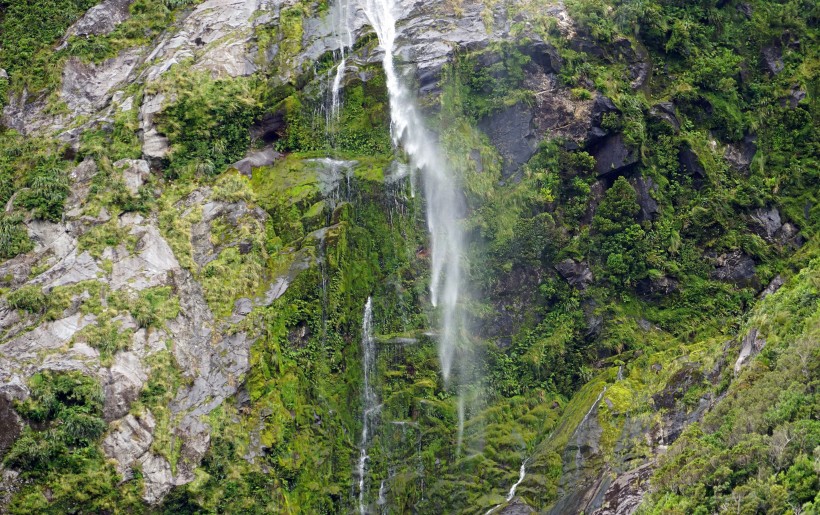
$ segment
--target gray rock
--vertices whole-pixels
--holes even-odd
[[[639,281],[636,288],[638,293],[645,296],[654,297],[660,297],[671,294],[678,290],[679,284],[677,280],[666,276],[663,276],[658,278],[646,278]]]
[[[619,114],[620,112],[611,100],[607,97],[600,94],[597,94],[592,105],[590,114],[591,118],[589,134],[587,136],[587,141],[588,145],[596,145],[608,134],[608,130],[602,127],[604,116],[611,113]]]
[[[798,86],[794,86],[790,91],[789,95],[780,99],[780,105],[783,107],[788,107],[795,110],[799,104],[799,103],[805,99],[808,94]]]
[[[784,283],[782,276],[778,273],[772,280],[766,288],[760,293],[759,298],[763,298],[774,293],[779,290]]]
[[[121,23],[130,17],[130,12],[129,7],[133,0],[107,0],[93,7],[68,30],[64,39],[73,36],[105,35],[112,32]]]
[[[622,134],[615,134],[604,139],[602,143],[591,152],[596,159],[595,170],[598,176],[612,178],[622,174],[639,161],[639,156],[637,150],[626,145]]]
[[[754,261],[751,257],[744,254],[738,250],[720,256],[715,259],[715,269],[711,272],[710,277],[717,280],[730,282],[742,287],[757,287],[758,283]]]
[[[739,12],[743,14],[747,19],[751,19],[753,14],[753,7],[748,3],[744,3],[737,4],[736,8]]]
[[[121,169],[126,188],[134,196],[138,195],[140,189],[143,185],[150,175],[150,167],[148,162],[144,160],[121,159],[123,160],[116,161],[113,165],[115,169]]]
[[[66,213],[68,217],[78,217],[81,213],[81,209],[87,198],[93,177],[95,176],[98,170],[95,161],[90,157],[86,157],[83,162],[72,170],[70,177],[72,186],[65,204]]]
[[[6,70],[1,68],[0,69],[0,80],[9,80],[9,76]]]
[[[143,156],[154,168],[158,168],[162,167],[163,163],[167,156],[170,150],[170,140],[160,133],[156,129],[152,128],[142,135],[143,144],[142,149]]]
[[[530,57],[533,63],[539,66],[546,73],[559,73],[563,65],[563,60],[554,46],[541,40],[537,40],[527,45],[522,49],[524,53]]]
[[[683,174],[693,177],[696,186],[706,178],[706,172],[698,155],[688,145],[684,145],[679,151],[678,155],[678,159],[680,170]]]
[[[500,515],[529,515],[534,514],[537,512],[523,500],[519,497],[513,498],[513,500],[496,512]]]
[[[110,368],[103,371],[102,376],[102,382],[104,394],[104,416],[106,421],[111,421],[126,416],[131,405],[138,397],[140,392],[148,377],[143,365],[136,354],[129,352],[120,352],[115,355],[114,363]]]
[[[747,134],[742,141],[737,143],[728,145],[724,154],[724,157],[734,169],[741,172],[747,171],[757,151],[756,140],[755,135]]]
[[[272,165],[272,164],[283,155],[270,148],[268,148],[260,151],[249,153],[245,158],[231,165],[231,167],[236,169],[244,175],[251,177],[253,168]]]
[[[656,122],[667,125],[675,133],[679,132],[680,128],[680,123],[677,117],[675,105],[671,102],[659,102],[650,108],[649,113],[650,119]]]
[[[763,349],[766,343],[766,340],[759,336],[758,329],[753,327],[744,337],[741,343],[741,349],[734,366],[735,375],[737,375],[746,364]]]
[[[584,262],[577,262],[571,259],[565,259],[555,265],[555,268],[564,279],[572,286],[580,290],[584,290],[595,280],[588,264]]]
[[[503,159],[502,177],[509,178],[519,172],[521,167],[534,155],[537,145],[537,137],[534,129],[532,112],[524,103],[519,103],[486,117],[479,122],[478,126],[490,139],[492,143],[499,151]]]
[[[148,451],[153,441],[153,434],[156,424],[151,412],[146,410],[139,418],[129,414],[122,419],[112,424],[112,428],[103,441],[103,448],[105,455],[117,461],[117,470],[123,481],[133,478],[133,468]]]
[[[760,208],[754,211],[751,215],[752,226],[756,233],[768,241],[773,242],[776,235],[783,225],[781,221],[779,210],[774,206],[769,208]]]
[[[782,48],[776,45],[763,48],[761,54],[764,71],[772,75],[778,75],[784,68],[784,64],[782,58]]]
[[[98,65],[91,63],[84,63],[78,58],[71,58],[66,61],[62,76],[61,97],[71,111],[73,117],[84,115],[92,115],[105,106],[111,99],[112,90],[119,85],[123,84],[140,62],[139,49],[125,50],[119,55]]]
[[[6,452],[13,444],[19,436],[23,428],[23,422],[14,409],[12,399],[4,393],[0,393],[0,459],[4,456]]]
[[[113,251],[111,258],[113,262],[110,284],[111,288],[115,290],[128,286],[133,289],[138,290],[166,284],[170,273],[181,268],[170,247],[154,225],[143,226],[135,225],[129,233],[137,237],[137,253],[132,255],[121,247]],[[124,224],[121,217],[120,225],[130,225]]]
[[[637,201],[641,208],[641,220],[654,220],[660,214],[660,210],[657,201],[652,197],[658,189],[658,185],[653,181],[651,177],[644,177],[639,175],[629,180],[637,194]]]
[[[598,515],[630,515],[636,511],[649,489],[649,482],[654,470],[653,464],[646,463],[617,477],[605,492],[602,506],[593,514]]]

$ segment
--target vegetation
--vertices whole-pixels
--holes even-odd
[[[385,77],[379,66],[367,65],[378,43],[372,34],[355,42],[357,70],[346,75],[338,118],[329,113],[325,93],[338,58],[329,51],[311,64],[295,59],[310,39],[308,18],[329,11],[328,3],[291,2],[271,23],[254,23],[257,74],[227,79],[179,61],[155,82],[130,84],[122,94],[139,107],[146,95],[164,95],[155,123],[172,148],[135,195],[127,189],[117,160],[141,158],[139,108],[112,111],[82,128],[78,147],[0,127],[0,227],[0,265],[32,250],[31,220],[62,223],[103,272],[98,279],[51,288],[21,283],[17,270],[35,260],[30,278],[55,264],[49,250],[12,261],[2,281],[4,302],[23,316],[13,335],[74,313],[95,317],[65,345],[83,342],[97,350],[104,368],[134,342],[121,315],[155,338],[190,305],[181,296],[190,285],[207,303],[212,353],[222,335],[250,341],[249,368],[229,380],[239,393],[201,416],[210,429],[209,448],[192,482],[173,488],[158,507],[143,504],[141,471],[123,482],[103,453],[102,391],[96,381],[79,373],[40,372],[30,379],[31,398],[15,405],[26,427],[2,459],[23,481],[8,505],[12,513],[234,513],[326,513],[352,510],[362,430],[361,316],[368,297],[373,305],[378,410],[371,428],[365,499],[382,495],[395,512],[468,513],[502,504],[524,460],[528,471],[516,494],[537,510],[550,510],[569,489],[657,460],[642,513],[812,513],[820,510],[820,432],[817,397],[820,331],[820,205],[817,6],[804,0],[734,2],[650,0],[565,0],[576,31],[570,39],[542,1],[528,0],[504,6],[510,21],[510,40],[458,51],[422,107],[464,191],[464,227],[469,243],[463,264],[471,295],[464,300],[473,382],[442,381],[436,350],[436,311],[429,308],[429,249],[424,200],[400,174],[407,159],[393,146]],[[108,35],[72,37],[54,51],[68,26],[95,2],[0,0],[0,65],[11,77],[0,81],[0,105],[25,90],[57,108],[59,71],[68,56],[96,63],[155,40],[193,0],[135,0],[129,18]],[[609,99],[589,141],[584,122],[576,140],[544,133],[528,162],[510,172],[508,153],[482,129],[496,114],[539,107],[546,93],[585,118]],[[180,370],[178,343],[169,338],[145,359],[151,375],[129,412],[156,420],[151,449],[176,471],[184,456],[171,404],[201,370]],[[184,270],[158,287],[110,289],[110,248],[137,253],[140,245],[121,215],[136,212],[158,228]],[[73,187],[68,173],[86,158],[97,166],[80,211],[64,212]],[[285,155],[244,175],[229,166],[265,144]],[[599,171],[603,145],[617,139],[630,164]],[[734,371],[740,349],[753,340],[762,351]],[[491,32],[498,7],[489,0],[481,16]],[[696,420],[680,434],[666,430],[677,419]],[[269,123],[262,141],[252,141],[250,129]],[[785,284],[777,293],[761,293],[778,276]],[[458,14],[460,1],[445,6]]]

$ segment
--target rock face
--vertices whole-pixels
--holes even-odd
[[[755,356],[762,350],[766,343],[765,339],[759,337],[757,328],[752,328],[741,341],[741,350],[734,366],[734,371],[736,375],[740,372],[743,367]]]
[[[21,432],[23,427],[22,422],[13,407],[12,399],[4,393],[0,393],[0,458],[5,455],[6,451],[10,448]]]
[[[83,17],[79,20],[67,31],[66,38],[73,36],[105,35],[110,33],[121,23],[130,17],[130,6],[133,0],[105,0],[104,2],[89,9]]]
[[[615,134],[604,139],[591,153],[596,158],[595,171],[599,177],[614,178],[622,174],[639,160],[638,152],[634,149],[629,147],[625,142],[622,134]]]
[[[588,264],[584,262],[577,262],[571,259],[565,259],[554,266],[560,275],[572,286],[582,291],[593,282],[594,278]]]
[[[735,251],[719,256],[715,259],[715,268],[711,274],[711,277],[718,280],[730,282],[742,286],[756,286],[758,282],[756,272],[754,260],[740,251]]]
[[[735,170],[743,172],[747,171],[757,151],[757,147],[755,143],[756,137],[748,133],[742,141],[736,144],[727,146],[724,157]]]
[[[519,170],[534,154],[537,146],[537,138],[533,123],[533,115],[529,108],[521,104],[517,104],[481,120],[478,127],[487,134],[494,146],[498,148],[503,158],[503,176],[508,179]]]

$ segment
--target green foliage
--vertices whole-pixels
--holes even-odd
[[[207,73],[180,72],[164,78],[162,87],[171,89],[176,99],[174,103],[163,108],[157,117],[157,125],[160,131],[168,136],[172,146],[168,174],[172,177],[185,174],[186,169],[206,176],[221,173],[227,165],[239,159],[250,146],[249,127],[259,112],[260,84],[253,78],[219,79],[215,80]]]
[[[172,287],[155,287],[142,290],[136,293],[132,293],[122,290],[114,293],[109,300],[113,308],[128,311],[141,327],[161,327],[164,322],[177,317],[180,309],[179,298],[173,294]]]
[[[48,301],[46,296],[43,292],[41,287],[37,285],[26,285],[8,294],[7,299],[9,307],[16,309],[21,309],[33,314],[42,314],[48,305]]]
[[[100,361],[103,366],[110,366],[113,361],[113,356],[119,351],[127,348],[131,341],[131,337],[133,332],[132,329],[122,330],[120,321],[113,321],[107,317],[103,317],[95,324],[89,325],[75,335],[75,341],[84,341],[100,352]]]
[[[97,3],[97,0],[47,0],[34,4],[25,0],[9,0],[2,2],[3,14],[0,18],[0,68],[5,68],[10,75],[12,88],[18,92],[25,88],[34,93],[56,84],[59,74],[51,60],[50,55],[53,51],[50,47],[64,34],[65,30],[89,8]]]
[[[0,214],[0,259],[9,259],[32,249],[33,245],[29,237],[26,229],[22,222],[22,217],[19,215],[14,215]]]
[[[21,471],[26,482],[12,498],[9,507],[10,513],[32,513],[99,512],[116,508],[128,511],[139,508],[139,489],[138,479],[121,484],[113,466],[106,461],[98,444],[107,426],[102,418],[103,398],[102,390],[96,380],[77,372],[57,373],[48,371],[35,374],[30,381],[31,398],[16,405],[16,409],[27,423],[20,438],[15,442],[4,458],[4,465]]]

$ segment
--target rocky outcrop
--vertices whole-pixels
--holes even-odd
[[[737,359],[734,365],[734,372],[736,376],[744,366],[762,350],[766,343],[765,339],[759,336],[758,329],[753,327],[744,337],[741,342],[741,349]]]
[[[758,283],[754,259],[744,254],[739,250],[717,256],[714,260],[715,267],[710,276],[714,279],[722,281],[730,282],[742,287],[757,287]]]
[[[130,6],[133,0],[106,0],[101,3],[89,9],[84,16],[77,21],[74,25],[69,28],[64,39],[75,36],[97,36],[109,34],[121,23],[127,20],[130,16]]]
[[[639,161],[639,156],[637,150],[627,145],[622,134],[616,134],[606,138],[597,146],[591,152],[596,159],[595,170],[598,176],[613,179],[618,176],[623,174]]]
[[[578,262],[572,259],[565,259],[555,265],[555,268],[562,277],[572,286],[582,291],[593,282],[594,278],[588,264],[584,262]]]
[[[637,201],[641,209],[639,218],[643,221],[654,220],[660,213],[660,209],[658,204],[654,197],[658,189],[658,185],[653,181],[651,177],[646,177],[638,175],[628,180],[637,193]]]
[[[479,122],[479,128],[486,133],[503,158],[503,168],[502,173],[503,177],[508,178],[515,174],[535,153],[538,139],[533,122],[533,114],[529,107],[519,103],[489,116]]]
[[[728,145],[724,153],[724,157],[733,169],[740,172],[745,172],[747,171],[757,151],[756,138],[753,134],[746,134],[741,142]]]

